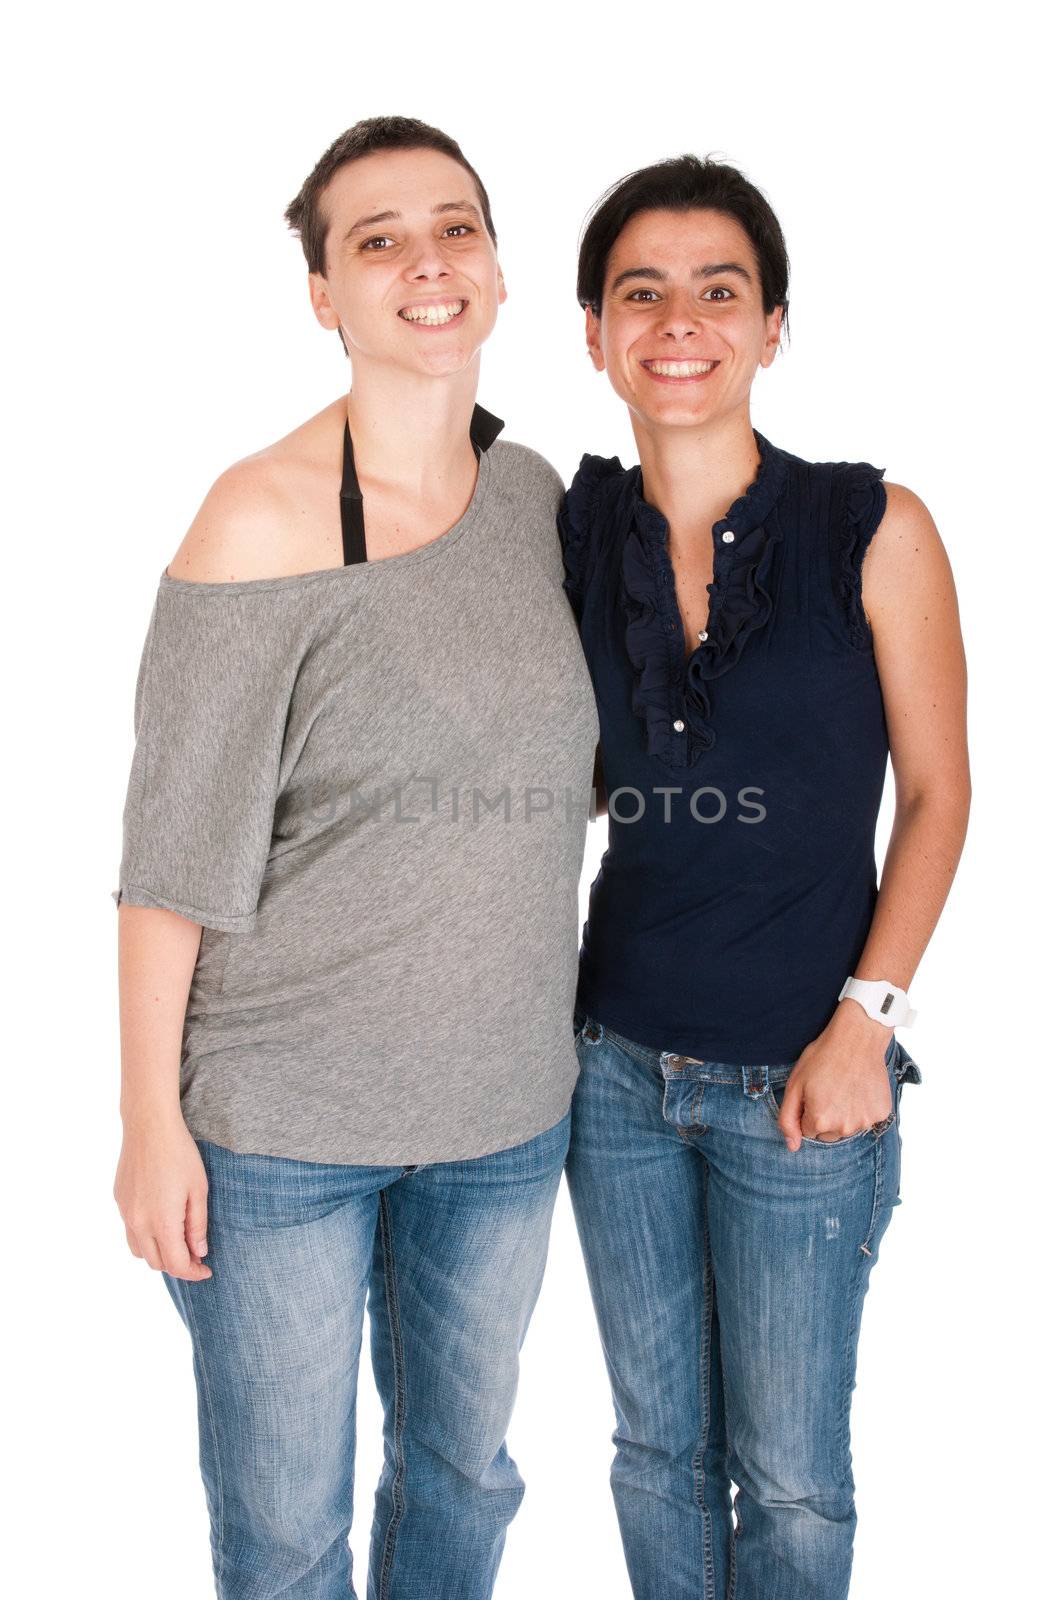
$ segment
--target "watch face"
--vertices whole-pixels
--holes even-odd
[[[881,1004],[880,1011],[884,1014],[888,1013],[896,996],[890,991],[885,997]]]

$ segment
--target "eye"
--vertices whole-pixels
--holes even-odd
[[[364,251],[369,250],[378,245],[384,245],[393,242],[389,236],[374,236],[362,242],[360,249]]]
[[[465,224],[454,224],[448,226],[443,233],[451,233],[455,232],[468,233],[475,231],[471,225]]]
[[[723,285],[713,285],[703,298],[708,298],[719,292],[725,294],[731,298],[735,298],[734,292],[729,288]]]
[[[633,291],[627,298],[632,301],[638,301],[640,297],[647,296],[654,300],[659,298],[656,291],[644,288]]]

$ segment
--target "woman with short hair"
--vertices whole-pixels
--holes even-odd
[[[559,517],[569,591],[596,690],[601,731],[601,807],[609,810],[609,846],[591,891],[575,1016],[581,1064],[566,1173],[609,1370],[617,1421],[612,1486],[635,1600],[839,1600],[848,1593],[855,1520],[848,1423],[862,1301],[899,1193],[901,1088],[922,1074],[892,1030],[914,1019],[905,994],[940,914],[963,846],[969,807],[964,656],[950,563],[926,505],[867,461],[812,461],[774,445],[749,419],[752,380],[774,360],[788,308],[788,262],[780,224],[764,196],[734,167],[686,155],[627,175],[600,200],[582,239],[577,280],[590,357],[628,407],[638,464],[584,455]],[[893,763],[897,812],[880,886],[873,847],[887,759]]]
[[[566,598],[554,520],[564,484],[537,452],[497,438],[503,423],[475,403],[481,351],[505,294],[484,185],[452,139],[414,118],[374,118],[348,129],[322,156],[285,215],[303,243],[315,318],[340,339],[350,363],[350,389],[278,442],[230,467],[214,485],[159,586],[136,685],[136,743],[125,808],[119,900],[123,1146],[114,1190],[133,1253],[159,1271],[192,1339],[216,1592],[225,1600],[339,1600],[352,1594],[350,1549],[358,1366],[366,1295],[386,1439],[370,1539],[371,1600],[486,1600],[525,1485],[503,1439],[514,1404],[520,1347],[540,1289],[578,1067],[570,1025],[576,978],[573,932],[597,732],[594,698]]]

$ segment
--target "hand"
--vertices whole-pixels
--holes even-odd
[[[212,1277],[212,1271],[200,1259],[207,1251],[207,1177],[198,1147],[180,1115],[140,1115],[127,1121],[113,1192],[125,1225],[127,1241],[134,1256],[144,1259],[153,1268],[194,1283]]]
[[[830,1143],[860,1132],[889,1117],[893,1109],[892,1089],[885,1057],[893,1032],[869,1017],[855,1001],[848,999],[841,1001],[826,1030],[805,1049],[789,1075],[777,1122],[791,1152],[799,1150],[804,1136]]]

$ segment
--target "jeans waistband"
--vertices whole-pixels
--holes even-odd
[[[767,1063],[739,1063],[705,1060],[666,1050],[657,1050],[629,1039],[587,1015],[578,1005],[574,1012],[574,1031],[589,1039],[606,1037],[635,1059],[660,1071],[667,1080],[695,1079],[702,1082],[742,1084],[746,1093],[754,1097],[764,1093],[769,1084],[785,1081],[797,1062]],[[893,1069],[903,1048],[894,1032],[884,1052],[884,1064]],[[919,1080],[917,1068],[904,1051],[908,1067],[905,1073]]]

